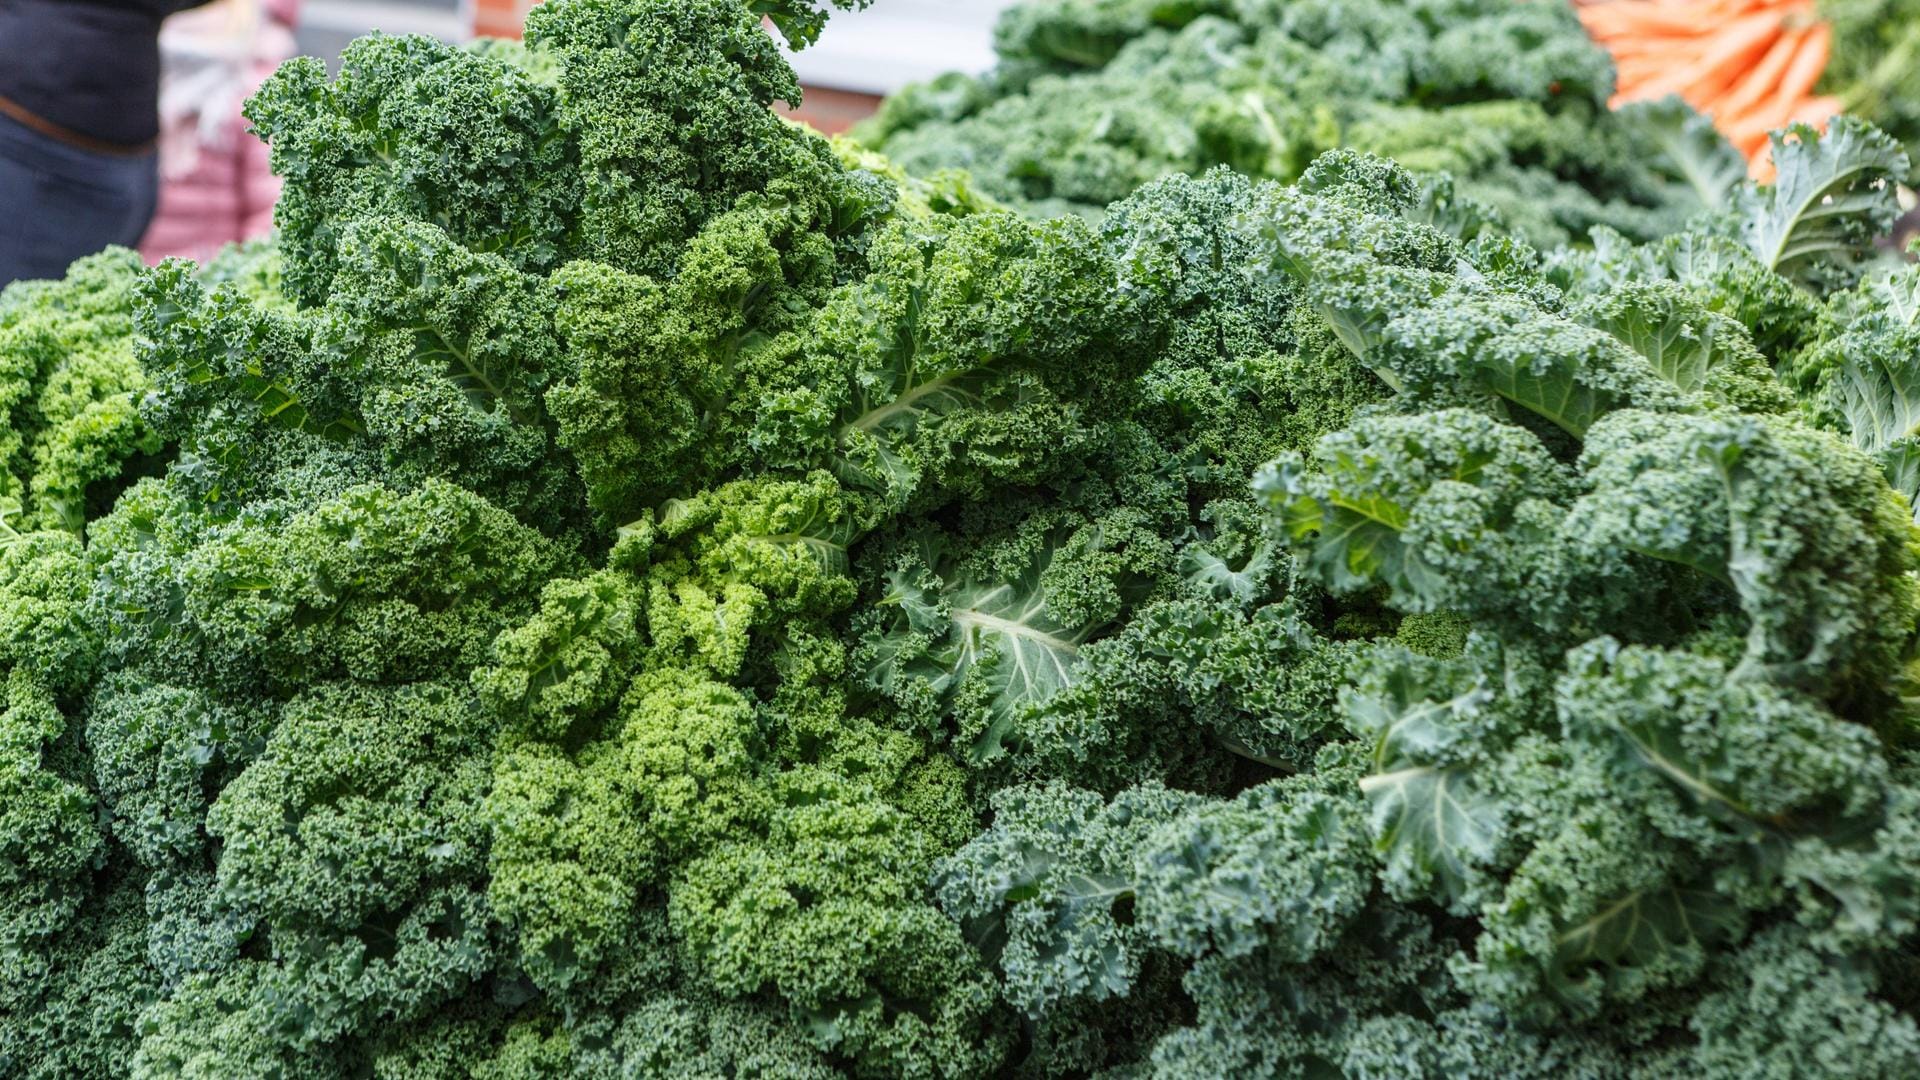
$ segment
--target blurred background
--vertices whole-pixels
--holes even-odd
[[[204,261],[225,244],[266,234],[279,190],[263,144],[248,134],[240,105],[278,64],[293,55],[315,55],[334,67],[348,42],[373,30],[394,34],[421,34],[457,43],[478,36],[518,37],[532,0],[217,0],[169,18],[161,34],[159,192],[157,209],[138,247],[150,261],[174,254]],[[835,14],[832,32],[817,46],[790,56],[806,90],[804,104],[789,113],[828,133],[840,133],[875,110],[883,94],[949,70],[984,72],[993,65],[993,23],[1015,0],[890,0],[866,11]]]
[[[891,0],[856,13],[835,12],[832,31],[816,46],[793,56],[793,63],[809,93],[800,115],[820,129],[835,134],[873,110],[879,97],[907,83],[952,70],[980,72],[992,66],[992,27],[997,16],[1015,0]],[[350,39],[376,28],[391,33],[422,33],[457,42],[476,35],[517,36],[532,0],[304,0],[296,36],[299,52],[333,60]]]

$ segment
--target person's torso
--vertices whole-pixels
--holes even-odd
[[[133,148],[150,142],[158,132],[157,101],[159,73],[158,37],[161,21],[168,15],[206,0],[0,0],[0,97],[53,125],[101,143]]]

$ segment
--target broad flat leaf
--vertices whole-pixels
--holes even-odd
[[[1878,459],[1891,487],[1906,497],[1910,506],[1914,507],[1915,522],[1920,524],[1920,440],[1906,440],[1890,446],[1880,454]]]
[[[1848,422],[1854,444],[1869,452],[1878,452],[1920,433],[1920,336],[1914,337],[1912,354],[1866,349],[1848,350],[1832,387],[1833,399]]]
[[[1610,335],[1544,309],[1519,296],[1487,293],[1463,284],[1427,302],[1409,296],[1399,301],[1398,313],[1383,330],[1379,364],[1399,371],[1408,388],[1454,395],[1471,385],[1539,416],[1579,439],[1601,416],[1620,407],[1669,408],[1684,404],[1673,387],[1656,374],[1647,360]]]
[[[1655,375],[1646,360],[1611,336],[1512,296],[1482,296],[1462,292],[1402,316],[1394,325],[1394,351],[1407,356],[1407,365],[1426,363],[1435,366],[1434,376],[1448,381],[1467,380],[1581,439],[1599,417],[1626,404],[1653,407],[1678,403],[1671,387]]]
[[[1571,357],[1543,355],[1529,356],[1490,354],[1483,357],[1477,381],[1499,396],[1548,420],[1575,437],[1581,437],[1598,418],[1620,405],[1619,397],[1581,378],[1581,365]]]
[[[1920,267],[1908,266],[1870,277],[1851,292],[1834,297],[1828,308],[1845,330],[1822,349],[1839,360],[1825,389],[1828,404],[1845,418],[1853,444],[1878,457],[1891,485],[1913,501],[1920,492],[1920,403]]]
[[[1006,580],[985,580],[945,553],[943,537],[928,537],[916,554],[889,572],[887,590],[874,607],[885,612],[886,624],[862,647],[868,685],[893,697],[951,709],[964,692],[967,708],[984,705],[985,715],[962,716],[962,726],[973,737],[972,756],[980,762],[999,756],[1021,713],[1046,701],[1077,678],[1081,648],[1098,626],[1066,624],[1049,612],[1040,579],[1054,556],[1051,546],[1038,551],[1023,572]]]
[[[849,572],[849,548],[859,532],[854,516],[822,503],[810,507],[808,515],[783,532],[758,536],[757,541],[804,552],[818,563],[822,570],[832,574],[845,574]]]
[[[1837,321],[1850,330],[1865,330],[1876,334],[1899,333],[1920,329],[1920,266],[1908,264],[1868,276],[1852,292],[1834,297],[1830,302]]]
[[[1592,968],[1623,969],[1661,967],[1668,957],[1678,953],[1704,951],[1739,934],[1745,927],[1744,910],[1728,898],[1703,887],[1665,886],[1631,892],[1601,906],[1592,916],[1560,932],[1556,938],[1553,965],[1556,980],[1567,984]]]
[[[1475,868],[1491,858],[1501,825],[1497,801],[1477,788],[1466,766],[1448,763],[1448,750],[1473,735],[1464,722],[1492,699],[1492,693],[1477,681],[1455,692],[1434,692],[1411,665],[1397,665],[1374,693],[1349,690],[1342,694],[1341,708],[1350,729],[1373,745],[1373,771],[1358,784],[1370,807],[1370,824],[1375,850],[1386,861],[1388,879],[1402,895],[1431,895],[1452,905],[1468,896]]]
[[[1262,543],[1237,567],[1207,548],[1197,544],[1190,546],[1181,556],[1181,574],[1191,584],[1212,598],[1233,600],[1242,604],[1253,603],[1273,568],[1275,552],[1270,544]]]
[[[1809,125],[1797,124],[1772,136],[1772,154],[1778,177],[1772,185],[1753,185],[1743,190],[1737,203],[1744,219],[1742,233],[1747,246],[1767,268],[1816,290],[1845,282],[1853,266],[1862,259],[1875,239],[1887,232],[1897,213],[1894,185],[1910,171],[1909,157],[1900,143],[1861,119],[1843,116],[1834,119],[1824,137]]]
[[[989,760],[1001,752],[1000,744],[1023,709],[1044,702],[1073,681],[1080,659],[1080,648],[1094,627],[1069,627],[1048,613],[1036,571],[1018,581],[992,583],[968,582],[950,593],[949,617],[953,631],[953,647],[948,653],[958,675],[987,664],[987,684],[991,691],[991,719],[986,731],[976,741],[973,754],[976,760]]]
[[[1733,349],[1749,345],[1736,322],[1712,312],[1679,287],[1661,284],[1625,284],[1571,311],[1572,317],[1621,341],[1645,358],[1662,377],[1683,392],[1694,393],[1704,388],[1710,370],[1733,357]]]
[[[1707,117],[1693,110],[1675,95],[1658,101],[1629,104],[1615,113],[1621,124],[1640,134],[1653,153],[1645,163],[1657,173],[1674,179],[1696,199],[1701,209],[1713,210],[1723,208],[1748,175],[1747,162]]]
[[[1467,894],[1472,869],[1492,857],[1498,824],[1495,802],[1475,788],[1465,769],[1410,765],[1364,778],[1359,784],[1371,807],[1370,821],[1376,852],[1385,857],[1391,877],[1412,884],[1430,881],[1439,897],[1451,903]]]

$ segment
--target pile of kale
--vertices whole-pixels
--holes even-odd
[[[1777,185],[1736,187],[1684,229],[1593,232],[1585,247],[1536,250],[1469,188],[1354,150],[1296,146],[1288,186],[1221,170],[1122,186],[1099,219],[1016,215],[954,173],[921,177],[777,119],[767,106],[799,92],[760,16],[810,36],[819,11],[734,0],[548,0],[519,47],[375,36],[352,46],[337,77],[295,60],[248,107],[286,181],[277,240],[197,266],[108,252],[0,297],[0,1075],[32,1077],[1594,1077],[1908,1077],[1920,1051],[1920,725],[1911,699],[1920,567],[1920,270],[1868,265],[1908,163],[1898,145],[1859,122],[1783,135]],[[1422,110],[1468,109],[1493,75],[1430,66],[1492,50],[1439,45],[1405,65],[1434,90]],[[1555,69],[1550,51],[1528,61],[1539,95],[1604,98],[1604,70]],[[1232,24],[1193,18],[1155,47],[1237,56]],[[1013,22],[1031,41],[1105,62],[1103,41]],[[1596,113],[1532,105],[1543,130],[1611,131]],[[1451,6],[1379,6],[1443,29]],[[1565,20],[1520,4],[1511,33]],[[1725,148],[1694,137],[1689,153],[1723,171]]]
[[[997,28],[998,67],[981,77],[954,73],[899,91],[857,135],[913,173],[965,168],[988,195],[1040,214],[1074,212],[1096,218],[1107,205],[1174,171],[1195,175],[1220,164],[1255,178],[1296,181],[1319,153],[1342,146],[1385,156],[1416,172],[1445,172],[1457,192],[1498,209],[1507,229],[1544,248],[1581,240],[1598,224],[1643,241],[1678,230],[1700,209],[1716,206],[1745,175],[1745,165],[1718,153],[1712,126],[1675,100],[1608,112],[1614,72],[1608,54],[1590,40],[1567,2],[1499,0],[1028,0],[1007,11]]]

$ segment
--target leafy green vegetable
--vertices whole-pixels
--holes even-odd
[[[776,119],[766,106],[796,90],[761,17],[799,43],[819,32],[822,5],[721,0],[547,0],[524,46],[374,36],[349,48],[338,76],[294,61],[249,106],[287,182],[278,238],[199,266],[106,253],[0,301],[0,883],[0,1075],[32,1077],[1287,1077],[1906,1077],[1920,1041],[1920,769],[1916,769],[1915,274],[1867,266],[1897,161],[1883,136],[1853,123],[1786,138],[1780,185],[1728,192],[1722,148],[1671,105],[1600,121],[1608,74],[1559,8],[1443,3],[1086,0],[1019,7],[1002,25],[997,81],[910,92],[892,111],[968,112],[975,129],[1039,102],[1069,148],[1008,197],[1105,202],[1099,221],[1012,213],[953,172],[927,176]],[[1192,92],[1087,105],[1087,86],[1174,70]],[[1222,169],[1159,177],[1176,158],[1299,178],[1288,187]],[[1330,144],[1363,134],[1440,177]],[[1589,248],[1529,246],[1604,219]],[[1336,135],[1300,113],[1320,91]],[[1601,205],[1568,180],[1645,201]]]
[[[913,171],[966,168],[990,194],[1043,213],[1097,214],[1144,183],[1223,164],[1255,177],[1296,180],[1320,152],[1344,145],[1393,158],[1414,171],[1451,174],[1459,192],[1538,244],[1557,244],[1604,223],[1646,240],[1677,228],[1691,212],[1718,204],[1745,172],[1738,156],[1707,122],[1676,102],[1611,115],[1612,67],[1564,5],[1402,0],[1333,3],[1266,0],[1099,0],[1028,0],[1006,11],[995,34],[999,65],[983,77],[949,74],[894,94],[859,135]]]
[[[1909,157],[1895,140],[1862,121],[1842,116],[1822,138],[1807,124],[1773,136],[1773,156],[1778,174],[1772,185],[1753,188],[1740,203],[1747,218],[1743,238],[1762,264],[1788,278],[1829,284],[1848,270],[1862,248],[1889,229],[1896,214],[1893,186],[1910,170]]]
[[[120,476],[130,463],[159,449],[159,441],[139,416],[138,399],[147,386],[129,337],[139,265],[137,255],[123,249],[111,249],[77,262],[62,282],[18,282],[0,293],[0,433],[0,529],[56,528],[78,533],[88,516],[111,502]]]

